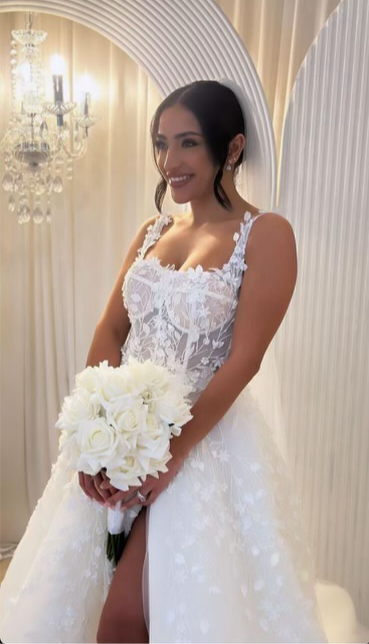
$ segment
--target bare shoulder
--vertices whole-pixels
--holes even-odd
[[[140,226],[137,231],[136,236],[144,238],[149,227],[154,225],[157,220],[158,220],[160,216],[159,214],[151,217],[145,220]]]
[[[254,262],[263,261],[275,255],[279,257],[279,261],[283,263],[288,257],[293,263],[297,263],[297,255],[295,234],[292,225],[285,217],[278,213],[272,212],[265,212],[254,221],[250,233],[246,249],[247,258],[249,262],[256,261]]]
[[[144,221],[138,228],[133,236],[130,241],[123,264],[122,268],[122,272],[125,273],[134,260],[139,250],[142,246],[144,242],[145,238],[150,226],[153,226],[158,218],[158,216],[152,216]]]
[[[258,224],[254,223],[252,228],[255,236],[256,234],[266,238],[275,235],[286,235],[294,238],[294,232],[291,224],[284,216],[271,210],[270,212],[263,212],[261,216],[257,216]]]
[[[241,287],[234,325],[231,355],[239,361],[259,368],[265,352],[285,316],[294,291],[297,277],[297,262],[295,238],[292,226],[287,219],[278,213],[268,212],[259,217],[253,222],[246,245],[245,258],[247,269]],[[245,374],[250,367],[245,368]]]

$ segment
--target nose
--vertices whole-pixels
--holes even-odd
[[[166,152],[164,150],[164,156],[163,154],[162,166],[165,173],[166,174],[173,172],[179,167],[179,163],[178,156],[176,156],[176,152],[172,149],[174,148],[169,149],[169,145]]]

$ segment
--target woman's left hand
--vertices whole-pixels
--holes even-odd
[[[128,491],[122,491],[112,486],[108,477],[104,474],[105,481],[101,484],[100,488],[107,489],[111,492],[112,496],[106,501],[105,505],[113,508],[118,501],[122,501],[121,509],[128,509],[137,505],[148,506],[152,504],[163,490],[165,489],[174,478],[185,459],[188,453],[182,453],[182,450],[177,448],[178,444],[176,441],[177,437],[171,438],[171,445],[170,450],[172,457],[166,464],[168,471],[164,473],[159,472],[158,478],[148,475],[145,482],[138,486],[131,486]],[[141,502],[137,496],[138,489],[142,495],[147,496],[146,501]]]

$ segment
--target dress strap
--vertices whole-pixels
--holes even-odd
[[[244,216],[244,222],[241,222],[241,235],[242,241],[241,245],[243,248],[243,257],[245,254],[247,242],[252,226],[257,219],[268,211],[259,210],[259,214],[253,217],[250,212],[246,212]]]
[[[160,237],[163,226],[171,222],[171,217],[163,213],[159,214],[154,223],[149,225],[147,229],[143,244],[139,250],[138,249],[137,259],[143,259],[147,251],[151,246],[155,244]]]
[[[247,211],[244,215],[243,220],[240,224],[240,233],[235,232],[233,238],[236,242],[234,250],[230,259],[225,266],[225,276],[231,281],[236,282],[238,286],[241,284],[243,272],[247,269],[247,265],[244,260],[245,256],[247,242],[253,222],[268,211],[259,210],[259,214],[253,217],[250,212]]]

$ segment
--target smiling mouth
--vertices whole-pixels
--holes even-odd
[[[169,182],[171,187],[174,188],[178,188],[186,185],[190,182],[194,175],[190,175],[185,179],[178,181],[180,180],[172,180]]]

